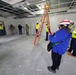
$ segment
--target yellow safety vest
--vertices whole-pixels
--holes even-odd
[[[46,26],[46,32],[48,32],[48,26]]]
[[[3,30],[3,26],[0,26],[0,30]]]
[[[76,38],[76,28],[75,28],[72,33],[72,38]]]
[[[39,29],[39,26],[41,25],[37,24],[36,24],[35,28],[38,29]]]
[[[73,26],[71,26],[73,25],[69,26],[69,29],[72,29]]]

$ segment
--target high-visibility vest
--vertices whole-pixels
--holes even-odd
[[[75,27],[72,33],[72,38],[76,38],[76,29]]]
[[[39,26],[41,25],[37,24],[36,24],[35,28],[38,29],[39,29]]]
[[[73,26],[71,25],[70,24],[69,29],[72,29]]]
[[[70,25],[69,28],[71,31],[72,33],[75,27],[74,25]]]
[[[3,26],[0,26],[0,30],[3,30],[4,29]]]
[[[46,32],[48,32],[48,26],[46,26]]]

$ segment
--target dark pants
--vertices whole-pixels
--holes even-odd
[[[0,36],[3,36],[4,34],[3,30],[0,30]]]
[[[38,38],[39,34],[38,29],[36,29],[36,35]]]
[[[54,70],[55,70],[60,66],[61,60],[62,55],[59,55],[59,54],[52,51],[52,64],[51,69]]]
[[[46,32],[46,40],[48,40],[48,32]]]
[[[19,34],[22,35],[22,30],[19,30]]]
[[[26,32],[26,35],[29,35],[29,32]]]
[[[68,52],[72,52],[73,51],[72,55],[76,56],[76,39],[74,38],[72,38],[70,45],[70,50],[69,48]]]
[[[36,29],[36,33],[38,33],[38,29]]]

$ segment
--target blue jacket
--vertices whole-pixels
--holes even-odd
[[[61,29],[57,31],[56,32],[54,35],[50,35],[49,38],[50,42],[54,43],[53,44],[59,43],[61,44],[54,45],[52,50],[54,51],[52,52],[55,52],[61,55],[65,53],[68,47],[71,36],[71,34],[64,28]],[[62,43],[60,43],[61,41]],[[62,41],[63,41],[64,42],[62,42]]]

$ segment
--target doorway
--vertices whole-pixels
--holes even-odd
[[[2,36],[6,35],[6,33],[4,21],[0,21],[0,26],[1,24],[3,28],[1,29],[0,30],[0,36]]]

